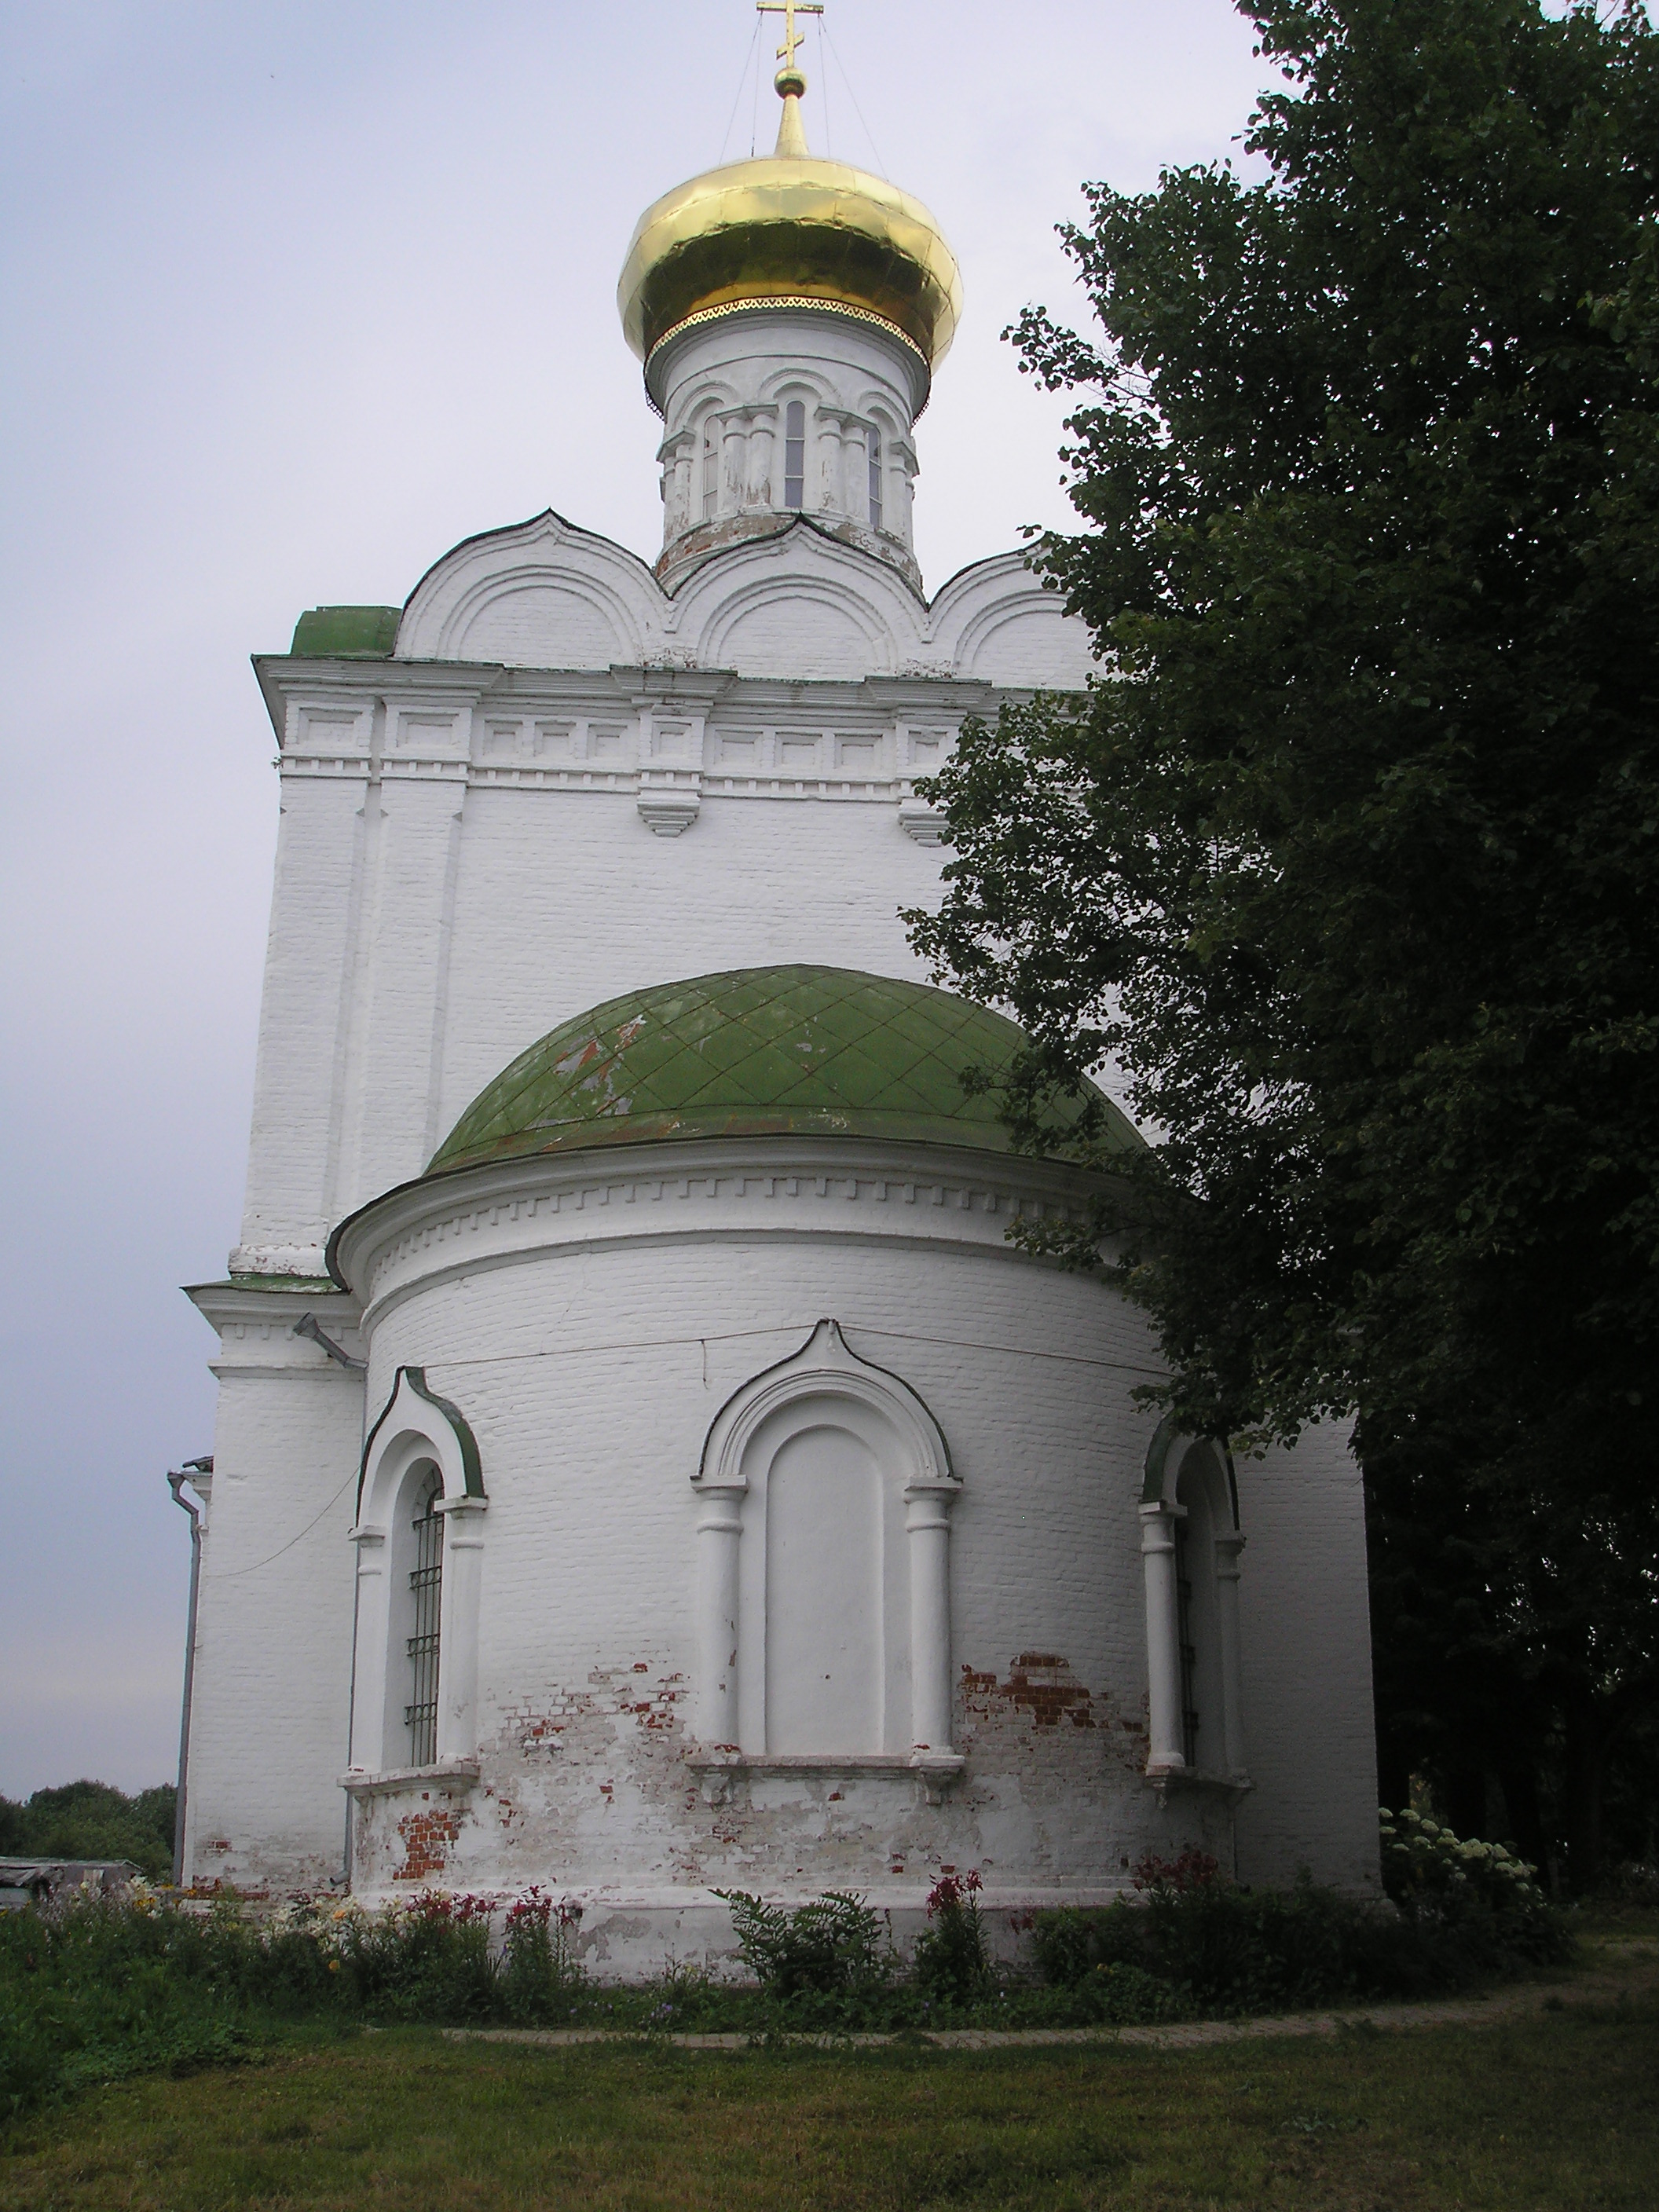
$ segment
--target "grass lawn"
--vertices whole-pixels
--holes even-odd
[[[1267,2039],[1164,2052],[1125,2047],[957,2053],[934,2051],[686,2052],[666,2047],[544,2048],[447,2042],[429,2029],[293,2040],[258,2063],[229,2071],[127,2082],[22,2124],[0,2142],[0,2212],[119,2207],[145,2212],[324,2207],[354,2212],[604,2208],[605,2212],[789,2212],[1021,2206],[1059,2212],[1220,2206],[1559,2212],[1659,2206],[1659,1996],[1595,2003],[1567,1990],[1562,2009],[1490,2028],[1345,2033],[1334,2040]]]

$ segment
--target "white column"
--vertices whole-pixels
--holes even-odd
[[[1224,1749],[1227,1772],[1240,1776],[1247,1771],[1242,1710],[1239,1604],[1240,1556],[1246,1540],[1235,1531],[1215,1538],[1217,1589]]]
[[[721,437],[721,477],[717,511],[721,516],[738,511],[743,504],[746,440],[743,421],[732,416],[723,420]]]
[[[908,448],[895,440],[884,448],[884,527],[886,532],[901,538],[908,547],[912,542],[912,457]]]
[[[836,514],[843,511],[842,492],[842,438],[839,419],[821,408],[817,410],[812,434],[815,445],[818,485],[817,498],[812,498],[810,477],[806,495],[807,505],[820,512]]]
[[[684,429],[663,442],[659,455],[663,465],[664,519],[664,541],[665,545],[690,526],[695,443],[691,434]]]
[[[773,500],[771,478],[775,410],[760,410],[750,417],[745,481],[743,503],[747,508],[764,508],[779,502]]]
[[[914,1748],[950,1753],[952,1715],[949,1559],[950,1514],[955,1494],[953,1489],[908,1487],[905,1491],[910,1595],[912,1738]]]
[[[389,1559],[386,1531],[361,1526],[352,1531],[351,1539],[357,1550],[355,1655],[353,1670],[353,1699],[349,1722],[349,1765],[352,1770],[372,1773],[382,1771],[390,1603],[388,1577]]]
[[[1146,1600],[1149,1698],[1149,1771],[1184,1767],[1179,1634],[1179,1608],[1174,1518],[1179,1509],[1160,1502],[1139,1507]]]
[[[464,1495],[439,1500],[437,1510],[444,1517],[443,1572],[441,1590],[438,1703],[435,1751],[439,1761],[476,1758],[477,1747],[477,1694],[483,1516],[487,1499]]]
[[[704,1749],[738,1748],[738,1559],[744,1488],[738,1486],[702,1488],[697,1529],[697,1663],[695,1735]]]
[[[847,517],[862,527],[868,526],[868,454],[866,426],[845,417],[842,423],[842,507]]]

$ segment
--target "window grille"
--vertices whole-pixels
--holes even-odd
[[[882,450],[879,433],[872,428],[868,434],[868,495],[870,526],[879,531],[882,526],[883,502],[882,496]]]
[[[412,1523],[415,1537],[415,1564],[410,1573],[411,1633],[407,1646],[412,1700],[405,1706],[404,1716],[410,1735],[410,1765],[421,1767],[435,1762],[440,1652],[440,1614],[442,1568],[442,1517],[437,1510],[442,1484],[434,1473],[425,1490],[421,1510]]]
[[[702,516],[706,520],[713,518],[717,513],[719,485],[719,447],[717,426],[712,415],[704,423],[702,467]]]
[[[784,503],[787,508],[799,510],[804,507],[805,451],[805,403],[797,401],[789,403],[786,410],[785,465],[784,474]]]
[[[1195,1705],[1196,1652],[1193,1638],[1192,1613],[1193,1593],[1188,1559],[1188,1529],[1184,1521],[1175,1525],[1183,1758],[1188,1768],[1196,1767],[1200,1717]]]

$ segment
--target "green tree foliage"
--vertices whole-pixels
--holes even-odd
[[[0,1856],[35,1856],[55,1858],[129,1860],[152,1879],[167,1879],[172,1864],[176,1791],[173,1784],[163,1784],[131,1796],[106,1784],[85,1779],[58,1788],[40,1790],[21,1803],[0,1797]]]
[[[1088,187],[1089,223],[1063,234],[1100,325],[1091,337],[1030,309],[1013,334],[1027,371],[1079,394],[1066,459],[1084,532],[1043,541],[1038,562],[1095,631],[1109,673],[1082,706],[1047,700],[969,730],[935,786],[956,844],[941,913],[911,920],[939,973],[1015,1011],[1036,1042],[1006,1100],[1017,1129],[1040,1097],[1110,1054],[1158,1144],[1116,1176],[1088,1227],[1037,1237],[1084,1266],[1106,1236],[1120,1280],[1155,1316],[1172,1370],[1162,1399],[1190,1425],[1270,1442],[1319,1419],[1353,1417],[1370,1494],[1387,1759],[1425,1761],[1468,1783],[1509,1765],[1511,1805],[1559,1799],[1583,1879],[1598,1869],[1600,1793],[1609,1753],[1659,1690],[1655,1339],[1659,1313],[1659,39],[1636,5],[1547,15],[1537,0],[1256,0],[1244,6],[1282,80],[1251,120],[1249,177],[1223,165],[1170,172],[1144,196]]]

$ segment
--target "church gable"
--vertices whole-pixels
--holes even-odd
[[[402,659],[448,659],[511,665],[593,671],[647,660],[660,617],[661,592],[645,565],[611,540],[575,528],[550,510],[527,523],[465,541],[428,570],[411,595],[398,628],[396,653]]]
[[[848,681],[896,672],[913,664],[921,647],[923,607],[889,565],[805,524],[773,536],[742,544],[698,568],[678,591],[669,619],[673,640],[693,665],[732,669],[743,677]]]
[[[1095,667],[1087,625],[1066,612],[1061,595],[1045,589],[1016,551],[970,565],[947,581],[929,610],[929,629],[936,654],[959,677],[1009,689],[1080,690]]]
[[[1020,554],[1000,555],[957,573],[928,607],[890,564],[808,522],[745,538],[702,561],[670,595],[642,562],[609,539],[574,527],[550,511],[526,523],[465,541],[436,563],[416,587],[397,627],[395,658],[577,672],[659,665],[736,672],[741,678],[854,682],[870,676],[927,672],[1012,689],[1081,687],[1092,666],[1087,629],[1030,574]]]

